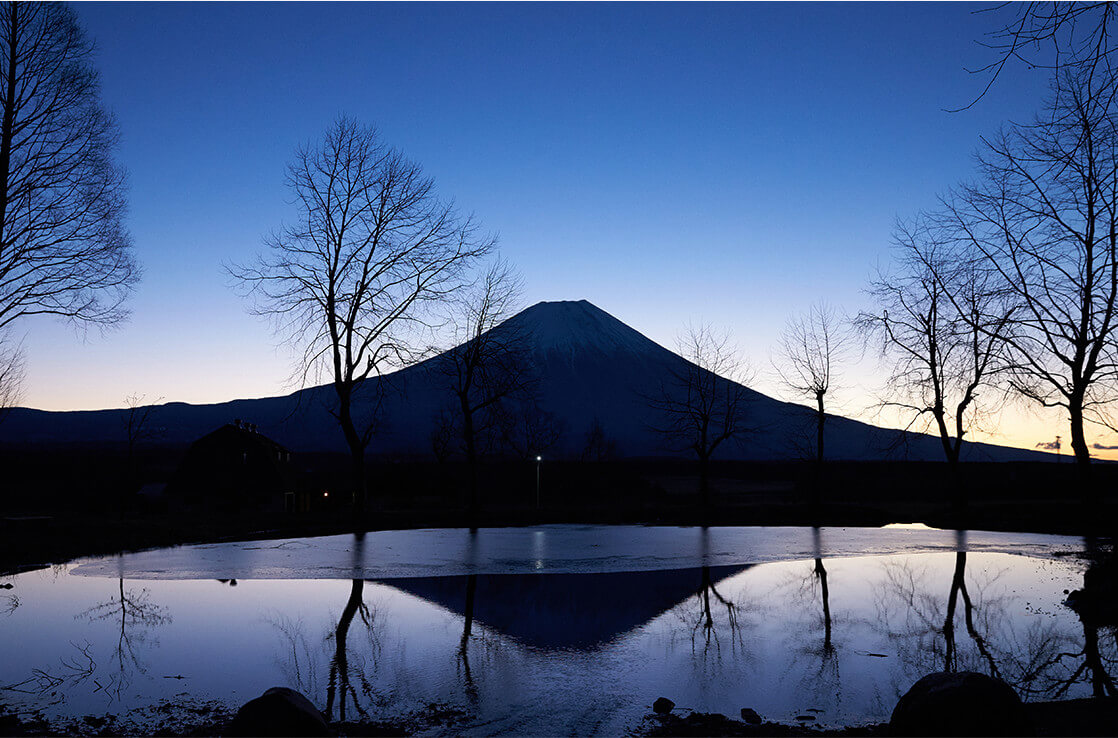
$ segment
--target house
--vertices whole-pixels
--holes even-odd
[[[308,509],[307,501],[300,498],[291,452],[280,444],[258,432],[255,425],[237,419],[200,438],[191,445],[168,486],[167,494],[189,505],[231,510],[236,509],[289,510]]]

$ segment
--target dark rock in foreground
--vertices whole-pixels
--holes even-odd
[[[652,707],[653,711],[658,714],[663,715],[670,714],[675,705],[673,701],[664,697],[660,697],[655,700]]]
[[[1001,680],[974,672],[938,672],[923,677],[901,698],[893,711],[889,726],[890,734],[896,736],[1025,736],[1033,733],[1023,705],[1015,691]]]
[[[763,721],[759,714],[754,710],[750,708],[741,708],[740,714],[742,720],[748,724],[755,725],[760,725]]]
[[[323,715],[305,696],[294,690],[284,687],[275,687],[267,690],[262,696],[252,700],[242,706],[229,726],[226,735],[231,736],[328,736],[333,735]]]

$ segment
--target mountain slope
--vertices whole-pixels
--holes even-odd
[[[672,384],[672,375],[686,365],[686,361],[587,301],[538,302],[493,330],[514,331],[525,336],[540,377],[539,406],[559,419],[565,431],[559,445],[548,455],[576,456],[581,450],[592,424],[599,423],[622,457],[676,456],[653,429],[659,419],[647,400]],[[156,408],[153,422],[163,429],[161,443],[185,445],[235,418],[241,418],[296,452],[345,450],[339,427],[329,412],[333,398],[332,387],[320,385],[285,396],[202,405],[171,403]],[[437,369],[439,357],[434,358],[374,381],[385,391],[382,420],[369,454],[431,456],[430,437],[435,417],[452,399],[445,377]],[[44,444],[123,443],[127,410],[53,412],[16,408],[0,426],[0,442]],[[776,459],[801,457],[814,425],[812,410],[746,389],[748,411],[754,431],[741,443],[722,447],[715,458]],[[827,419],[826,441],[829,459],[943,459],[938,439],[910,433],[902,444],[898,432],[835,416]],[[1042,459],[1048,456],[1029,451],[982,444],[967,444],[965,457],[974,460]]]

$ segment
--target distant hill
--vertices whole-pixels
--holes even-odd
[[[622,457],[676,456],[653,429],[659,418],[646,399],[672,383],[671,378],[686,361],[590,303],[585,301],[538,302],[493,330],[516,331],[526,337],[540,377],[539,406],[556,417],[565,431],[552,456],[576,456],[583,447],[587,433],[596,421]],[[342,435],[329,410],[334,395],[331,386],[318,386],[284,396],[201,405],[170,403],[155,407],[153,423],[163,429],[159,443],[183,446],[236,418],[255,424],[260,431],[296,452],[345,451]],[[378,379],[384,391],[383,420],[368,453],[416,457],[431,457],[430,437],[438,412],[452,400],[444,377],[436,369],[439,356]],[[0,425],[0,444],[82,445],[123,442],[126,410],[54,412],[16,407]],[[801,457],[813,430],[812,410],[747,389],[749,418],[756,431],[739,444],[722,446],[716,459],[785,459]],[[938,438],[886,429],[832,415],[826,425],[827,458],[853,460],[901,459],[942,460]],[[966,460],[1006,461],[1051,459],[1046,453],[969,442],[963,451]]]

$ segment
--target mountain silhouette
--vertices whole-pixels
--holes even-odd
[[[679,456],[653,428],[661,421],[648,399],[673,386],[673,377],[687,367],[686,361],[586,300],[537,303],[492,330],[513,331],[522,336],[539,376],[538,405],[557,419],[565,432],[551,456],[577,457],[593,424],[599,426],[620,457]],[[185,445],[238,417],[253,424],[264,434],[296,452],[345,451],[343,436],[330,412],[334,398],[332,386],[321,385],[283,396],[199,405],[172,402],[155,407],[151,422],[160,429],[158,444]],[[431,457],[430,437],[439,411],[451,405],[452,395],[436,357],[373,380],[363,397],[382,396],[381,421],[368,453],[410,457]],[[814,429],[814,410],[745,389],[751,432],[738,444],[722,444],[715,459],[790,459],[804,457]],[[0,443],[79,445],[124,443],[127,409],[87,411],[47,411],[15,407],[0,426]],[[932,436],[891,430],[836,416],[829,416],[826,428],[827,458],[855,460],[902,459],[942,461],[940,441]],[[968,442],[962,456],[969,460],[1032,460],[1052,458],[1039,452]]]

